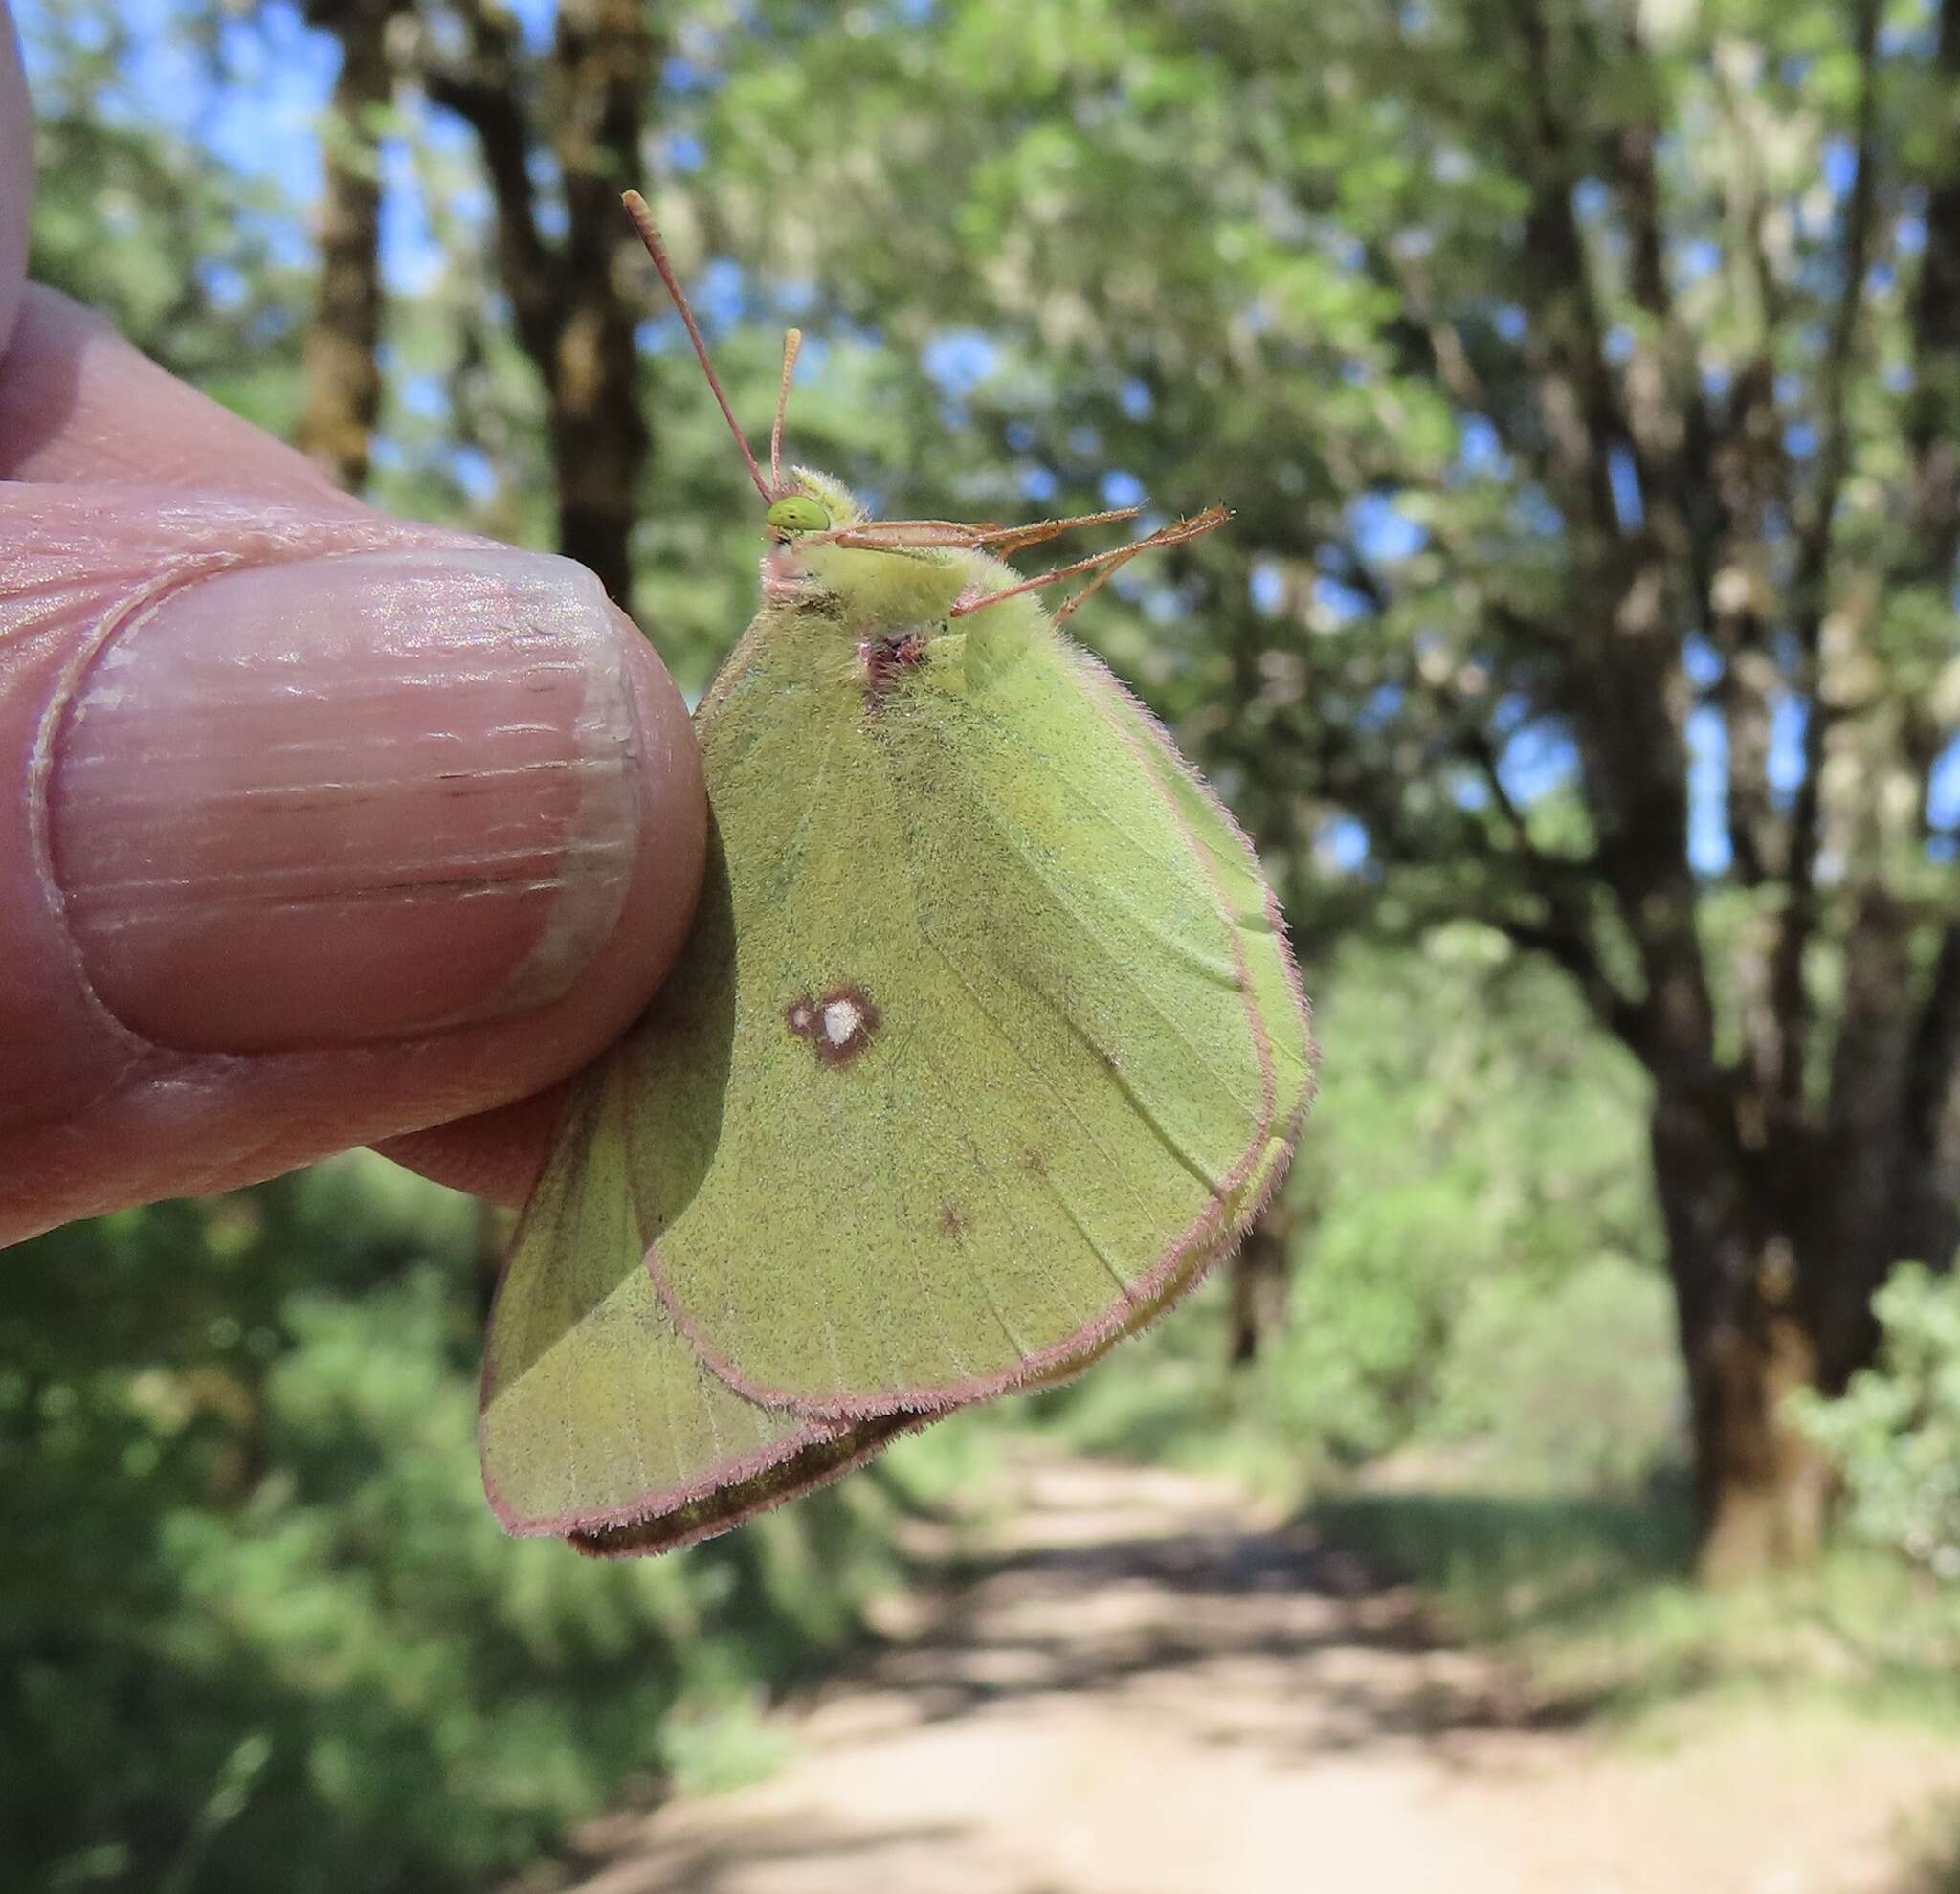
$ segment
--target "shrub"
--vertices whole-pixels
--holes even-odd
[[[1900,1552],[1948,1581],[1960,1579],[1960,1281],[1913,1264],[1897,1269],[1874,1300],[1882,1336],[1876,1364],[1856,1373],[1840,1398],[1799,1397],[1795,1407],[1801,1424],[1837,1462],[1845,1484],[1844,1526],[1859,1537]]]
[[[1640,1488],[1660,1470],[1682,1459],[1685,1398],[1669,1285],[1659,1271],[1610,1252],[1581,1259],[1564,1279],[1544,1285],[1497,1272],[1473,1288],[1441,1360],[1427,1436],[1476,1443],[1481,1463],[1494,1476],[1574,1490],[1624,1492]]]
[[[56,1233],[10,1256],[11,1298],[0,1326],[0,1880],[6,1887],[351,1894],[476,1887],[533,1855],[639,1775],[728,1776],[736,1749],[758,1754],[752,1705],[857,1633],[859,1604],[893,1578],[894,1474],[858,1480],[714,1543],[653,1562],[590,1563],[554,1543],[506,1541],[484,1506],[475,1467],[475,1377],[489,1245],[471,1206],[366,1157],[208,1203],[164,1205]]]

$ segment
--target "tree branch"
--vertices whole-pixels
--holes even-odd
[[[1604,330],[1572,195],[1580,174],[1556,95],[1550,32],[1539,0],[1513,0],[1530,104],[1530,148],[1521,167],[1532,186],[1521,262],[1536,319],[1527,346],[1536,360],[1538,405],[1552,449],[1561,502],[1575,520],[1603,541],[1619,532],[1609,462],[1616,446],[1640,458],[1604,353]]]
[[[1653,1049],[1646,1012],[1640,1004],[1628,999],[1600,972],[1591,941],[1557,925],[1530,923],[1508,917],[1497,917],[1489,922],[1520,947],[1544,954],[1569,974],[1591,1013],[1644,1064],[1651,1067]]]
[[[1841,220],[1839,286],[1819,368],[1820,437],[1815,483],[1799,527],[1796,568],[1791,589],[1797,651],[1797,690],[1808,708],[1803,748],[1803,772],[1792,814],[1786,867],[1788,897],[1771,964],[1770,992],[1781,1044],[1776,1093],[1789,1103],[1800,1101],[1804,1087],[1812,1010],[1804,983],[1804,959],[1819,920],[1815,873],[1821,828],[1821,787],[1828,711],[1821,695],[1822,623],[1828,609],[1836,510],[1851,457],[1847,401],[1860,318],[1863,307],[1875,198],[1880,64],[1877,44],[1882,0],[1858,0],[1857,46],[1862,76],[1857,114],[1856,172]]]
[[[1634,7],[1622,12],[1622,58],[1646,83],[1647,102],[1618,125],[1610,145],[1608,166],[1628,240],[1628,285],[1637,308],[1649,319],[1652,334],[1637,335],[1624,378],[1627,416],[1648,469],[1648,511],[1688,567],[1695,596],[1706,601],[1713,587],[1723,518],[1720,493],[1713,478],[1715,434],[1692,340],[1678,319],[1666,268],[1666,235],[1656,160],[1663,130],[1650,95],[1659,81]]]
[[[548,379],[555,344],[551,288],[558,261],[541,233],[528,163],[535,136],[522,99],[518,25],[513,17],[479,0],[461,8],[469,47],[461,62],[427,67],[423,81],[430,100],[460,117],[478,136],[495,208],[501,278],[510,299],[517,336],[526,354]]]
[[[622,266],[633,238],[617,201],[640,164],[639,141],[656,74],[653,30],[639,0],[561,0],[543,94],[550,106],[550,154],[556,161],[567,218],[564,239],[552,246],[542,235],[530,166],[541,137],[524,105],[526,65],[515,22],[490,0],[471,0],[464,13],[468,45],[463,60],[430,71],[426,82],[431,100],[457,113],[477,132],[496,208],[499,263],[520,343],[543,380],[548,403],[561,551],[592,568],[615,599],[625,602],[631,589],[630,536],[650,438],[637,398],[635,323],[642,305]]]
[[[1544,906],[1547,918],[1541,924],[1503,916],[1493,923],[1516,944],[1545,954],[1569,974],[1594,1016],[1644,1061],[1648,1054],[1648,1019],[1642,1003],[1624,992],[1608,973],[1581,906],[1573,899],[1575,885],[1597,872],[1595,863],[1557,859],[1545,855],[1530,835],[1527,817],[1507,790],[1487,736],[1481,730],[1471,733],[1463,748],[1476,764],[1511,838],[1513,851],[1525,867],[1527,880]]]

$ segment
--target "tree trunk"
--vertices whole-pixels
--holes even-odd
[[[478,133],[496,208],[499,267],[520,343],[540,374],[547,397],[560,550],[593,569],[613,598],[627,604],[631,584],[630,539],[651,439],[638,401],[635,326],[644,307],[644,261],[618,199],[642,166],[641,142],[658,66],[655,12],[634,0],[561,0],[549,59],[535,76],[513,16],[490,0],[474,0],[463,11],[467,45],[461,57],[430,63],[425,78],[431,99],[462,116]],[[533,162],[547,148],[559,174],[565,234],[554,241],[545,235]]]
[[[1276,1204],[1264,1214],[1230,1261],[1231,1312],[1227,1365],[1236,1369],[1250,1365],[1283,1319],[1288,1269],[1290,1220]]]
[[[592,569],[615,602],[630,606],[632,573],[630,540],[638,508],[640,479],[651,439],[637,398],[633,313],[607,277],[568,292],[569,310],[556,344],[554,374],[549,378],[550,441],[558,505],[558,550]]]
[[[1680,1341],[1686,1367],[1698,1519],[1698,1572],[1716,1585],[1810,1561],[1819,1549],[1833,1486],[1829,1462],[1787,1416],[1786,1397],[1817,1382],[1822,1353],[1799,1285],[1796,1248],[1767,1217],[1769,1164],[1736,1133],[1736,1113],[1716,1101],[1662,1095],[1657,1101],[1651,1125],[1656,1175],[1677,1303]]]
[[[335,33],[343,55],[323,143],[324,191],[320,219],[321,268],[314,308],[302,349],[305,399],[299,431],[300,445],[330,478],[348,492],[358,492],[366,481],[382,389],[377,358],[382,310],[379,260],[380,176],[374,116],[391,100],[392,77],[385,47],[393,0],[318,0],[308,11],[309,21]]]
[[[1724,1316],[1682,1330],[1682,1345],[1688,1365],[1699,1526],[1697,1570],[1705,1582],[1721,1585],[1771,1570],[1809,1563],[1819,1551],[1832,1491],[1832,1469],[1817,1448],[1793,1425],[1784,1409],[1787,1395],[1815,1384],[1816,1351],[1795,1313],[1763,1286],[1778,1273],[1774,1249],[1758,1259],[1758,1284]]]
[[[560,112],[554,144],[562,171],[568,228],[558,255],[558,317],[547,383],[562,552],[590,568],[621,605],[630,602],[630,542],[650,439],[638,398],[635,329],[642,304],[627,287],[629,270],[641,263],[639,249],[619,204],[621,190],[635,181],[642,130],[657,66],[651,16],[638,0],[560,0],[553,59]]]

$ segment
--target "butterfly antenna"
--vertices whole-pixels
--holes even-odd
[[[995,604],[1086,572],[1095,574],[1088,586],[1065,602],[1056,615],[1056,623],[1060,624],[1122,567],[1142,553],[1162,548],[1199,537],[1222,525],[1230,516],[1225,508],[1214,506],[1125,545],[1049,570],[1002,590],[960,601],[951,608],[949,616],[964,616]]]
[[[781,449],[787,405],[793,370],[803,339],[800,329],[792,327],[786,331],[782,372],[770,436],[770,482],[779,494],[782,490],[781,468]]]
[[[767,481],[739,425],[710,360],[706,345],[670,262],[650,209],[638,191],[627,190],[621,200],[681,318],[711,390],[743,456],[752,480],[764,501],[772,503],[779,496]]]
[[[934,547],[988,550],[1000,557],[1077,529],[1134,519],[1142,509],[1129,507],[1058,520],[1048,520],[1016,526],[925,520],[869,522],[806,537],[804,544],[833,543],[855,547],[899,551]]]

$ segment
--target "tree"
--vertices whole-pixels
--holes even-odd
[[[297,441],[341,486],[357,493],[366,482],[383,385],[378,354],[382,324],[380,129],[394,96],[394,76],[388,54],[390,25],[401,14],[399,0],[310,0],[307,22],[333,33],[342,52],[330,113],[323,128],[323,197],[318,221],[319,271],[314,307],[304,339],[305,402]]]
[[[104,313],[140,349],[275,434],[294,430],[300,336],[294,311],[304,300],[307,276],[278,240],[289,227],[290,206],[264,177],[245,177],[181,122],[151,111],[130,75],[160,41],[139,32],[116,7],[92,0],[52,0],[20,23],[33,75],[35,194],[30,238],[29,275]],[[189,50],[166,36],[160,45],[174,55]]]
[[[644,302],[624,273],[639,251],[617,207],[620,193],[636,175],[657,65],[657,35],[639,0],[561,0],[548,53],[528,51],[519,22],[492,0],[464,0],[458,8],[427,7],[418,68],[430,100],[463,119],[478,138],[494,205],[496,267],[518,340],[536,369],[546,394],[560,550],[592,568],[616,599],[627,600],[633,581],[629,546],[650,439],[636,394],[637,367],[634,331]]]
[[[1266,9],[1220,0],[1175,10],[1062,0],[1033,11],[969,0],[852,36],[778,6],[723,50],[732,73],[704,120],[719,237],[738,256],[821,282],[836,313],[915,351],[979,337],[989,372],[953,394],[982,445],[912,460],[903,500],[924,511],[1010,469],[1026,496],[1077,502],[1111,466],[1170,506],[1228,498],[1236,527],[1158,582],[1146,680],[1292,874],[1296,924],[1329,887],[1310,853],[1333,849],[1392,925],[1465,915],[1556,963],[1649,1075],[1651,1156],[1690,1381],[1704,1571],[1719,1576],[1809,1554],[1825,1508],[1824,1469],[1781,1411],[1790,1388],[1838,1385],[1871,1348],[1870,1294],[1897,1259],[1951,1254],[1960,1184],[1952,1099],[1960,1035],[1960,904],[1951,786],[1960,687],[1953,609],[1960,426],[1960,6],[1752,0],[1702,9],[1628,0],[1459,0],[1325,6],[1276,39]]]

